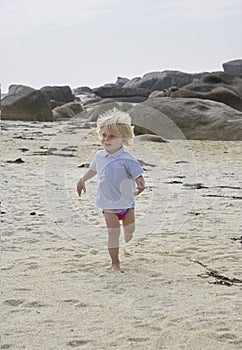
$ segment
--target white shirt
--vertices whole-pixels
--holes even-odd
[[[91,164],[90,165],[90,169],[96,171],[98,176],[98,189],[96,199],[96,207],[102,209],[125,209],[134,207],[135,203],[135,198],[134,194],[136,187],[135,179],[143,174],[144,171],[135,157],[133,156],[122,147],[122,148],[114,153],[110,153],[105,150],[97,151]]]

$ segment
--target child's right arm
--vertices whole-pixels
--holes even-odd
[[[91,169],[89,169],[80,179],[77,184],[77,191],[79,196],[81,196],[81,193],[83,189],[84,193],[86,192],[85,181],[89,180],[90,179],[96,175],[97,173],[97,172]]]

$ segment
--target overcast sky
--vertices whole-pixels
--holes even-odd
[[[0,0],[1,22],[1,77],[2,91],[6,92],[10,83],[22,84],[37,88],[47,85],[68,85],[74,88],[80,86],[96,87],[109,82],[115,82],[118,76],[130,78],[143,75],[148,72],[172,69],[187,72],[197,72],[222,70],[222,63],[237,58],[242,58],[242,0]]]

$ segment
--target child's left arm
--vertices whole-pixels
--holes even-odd
[[[135,197],[136,196],[139,194],[144,191],[145,187],[145,181],[143,176],[141,175],[139,176],[135,179],[135,180],[137,187],[137,189],[134,193]]]

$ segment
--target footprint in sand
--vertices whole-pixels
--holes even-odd
[[[4,305],[11,306],[15,307],[20,305],[24,303],[26,300],[20,299],[7,299],[9,300],[5,300],[3,303]]]
[[[30,302],[27,302],[23,305],[26,307],[31,307],[29,308],[34,307],[32,308],[39,307],[47,306],[49,305],[42,303],[44,302],[38,301],[34,301]]]
[[[69,342],[68,341],[67,345],[73,347],[79,347],[79,346],[87,344],[91,342],[90,340],[74,340]]]
[[[86,307],[89,305],[85,303],[80,301],[81,300],[71,299],[67,299],[62,301],[66,303],[72,304],[76,307]]]

